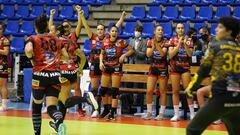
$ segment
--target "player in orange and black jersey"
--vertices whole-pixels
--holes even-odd
[[[0,23],[0,87],[2,95],[2,106],[0,106],[0,111],[6,111],[7,109],[7,100],[8,96],[7,91],[7,82],[9,71],[10,56],[9,49],[9,45],[10,45],[9,41],[3,34],[3,26],[1,22]]]
[[[46,15],[42,15],[35,20],[35,26],[37,35],[30,36],[27,41],[25,48],[25,52],[27,57],[31,60],[33,66],[32,89],[33,100],[32,107],[32,118],[34,130],[35,135],[41,135],[41,120],[42,122],[41,114],[42,104],[44,97],[46,97],[47,111],[49,115],[55,122],[59,132],[59,134],[66,134],[66,128],[63,122],[63,116],[61,112],[57,110],[57,105],[58,97],[60,90],[60,84],[65,81],[62,80],[59,68],[60,57],[62,56],[67,58],[68,56],[67,52],[63,47],[61,40],[54,36],[47,34],[47,19]]]
[[[101,91],[100,91],[103,101],[104,106],[104,110],[100,117],[103,118],[109,113],[108,120],[113,120],[115,119],[114,114],[116,113],[116,109],[118,104],[118,102],[117,98],[119,94],[119,89],[121,80],[122,72],[122,64],[127,56],[129,56],[133,53],[133,49],[129,46],[126,43],[123,39],[121,39],[117,38],[118,34],[118,29],[116,26],[112,26],[109,34],[104,40],[102,47],[102,50],[100,56],[100,68],[103,72],[101,80]],[[111,94],[112,101],[108,101],[110,100],[105,96],[108,92],[110,96]],[[111,111],[109,108],[105,105],[110,104],[109,102],[111,102]],[[128,51],[124,54],[122,53],[125,48]],[[111,88],[110,90],[110,86],[112,86]]]
[[[162,120],[165,111],[166,105],[166,88],[168,80],[168,74],[167,55],[167,48],[168,40],[163,38],[163,35],[164,31],[162,26],[158,24],[155,28],[154,34],[155,34],[153,39],[147,41],[147,55],[150,59],[151,66],[150,66],[147,83],[147,92],[146,96],[147,108],[147,112],[145,116],[142,117],[146,120],[152,119],[152,109],[153,91],[155,88],[157,82],[159,83],[161,96],[161,107],[160,112],[156,118],[154,119],[157,120]]]
[[[184,26],[181,22],[176,25],[176,29],[177,35],[169,40],[169,48],[168,52],[170,57],[170,76],[172,87],[173,95],[172,93],[173,99],[174,111],[174,115],[171,119],[171,121],[176,121],[180,120],[179,107],[179,97],[180,85],[180,81],[182,81],[182,84],[184,88],[186,88],[191,80],[190,66],[190,62],[192,54],[193,48],[193,42],[191,38],[187,36],[184,37]],[[194,112],[193,100],[191,99],[187,99],[188,105],[189,105],[190,115],[190,119],[192,119],[193,118],[195,113]]]
[[[104,38],[106,37],[105,32],[105,26],[102,24],[98,24],[96,33],[93,33],[88,25],[86,20],[83,14],[82,13],[81,18],[83,25],[85,28],[89,38],[91,41],[91,46],[90,61],[91,65],[90,66],[90,75],[91,81],[92,91],[97,101],[99,84],[102,73],[102,72],[99,68],[99,62],[100,64],[99,58],[103,42]],[[119,20],[116,24],[116,27],[120,28],[122,24],[126,15],[126,13],[127,12],[123,11],[121,16]],[[98,117],[99,113],[97,110],[95,110],[92,115],[91,117],[94,118]],[[111,106],[111,104],[109,104],[108,107],[109,109]]]
[[[200,85],[202,80],[210,74],[212,82],[211,87],[212,98],[208,102],[204,107],[200,109],[194,118],[189,124],[187,128],[187,135],[201,135],[204,130],[214,121],[220,119],[224,122],[230,135],[238,135],[240,132],[240,116],[239,118],[240,110],[240,45],[234,40],[240,31],[240,24],[238,20],[231,17],[224,17],[219,19],[217,28],[216,29],[216,37],[217,41],[212,44],[206,53],[203,61],[198,72],[195,75],[189,85],[185,91],[188,96],[192,97],[191,91],[198,89]]]

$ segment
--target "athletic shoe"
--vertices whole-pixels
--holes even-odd
[[[115,120],[115,119],[114,115],[110,114],[109,114],[108,118],[106,119],[110,121]]]
[[[164,115],[160,113],[157,117],[154,118],[154,120],[158,120],[156,121],[163,120],[164,119]]]
[[[105,118],[110,112],[110,110],[104,109],[102,115],[101,113],[100,118]]]
[[[94,97],[94,96],[91,92],[87,92],[87,102],[92,105],[93,105],[94,110],[97,110],[98,108],[98,104]]]
[[[80,117],[84,117],[85,115],[85,111],[81,110],[83,109],[78,109],[78,113]]]
[[[99,112],[98,111],[94,111],[91,116],[91,118],[97,118],[99,116]]]
[[[180,117],[178,115],[174,115],[170,120],[174,122],[176,122],[180,120]]]
[[[67,128],[65,124],[63,123],[61,123],[58,128],[58,135],[66,135],[66,132]]]
[[[53,121],[49,121],[49,127],[54,131],[52,132],[58,133],[58,130],[55,123]]]
[[[222,121],[220,119],[215,121],[214,120],[213,124],[217,125],[222,123]]]
[[[142,118],[145,120],[151,120],[153,118],[152,113],[149,113],[149,112],[145,114]]]
[[[0,111],[7,111],[7,107],[0,106]]]

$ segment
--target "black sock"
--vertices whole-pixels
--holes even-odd
[[[33,102],[32,105],[32,119],[34,131],[35,135],[41,135],[41,124],[42,120],[41,115],[42,104],[37,104]]]
[[[73,96],[69,98],[68,98],[65,103],[65,107],[68,108],[72,107],[78,104],[85,102],[87,102],[86,98],[85,98],[78,96]]]
[[[82,111],[82,102],[78,104],[78,109],[81,109]]]
[[[52,106],[48,106],[47,110],[48,114],[54,121],[55,123],[56,121],[56,126],[58,129],[58,127],[62,122],[63,124],[63,114],[59,111],[58,111],[56,106],[54,105],[50,105]]]
[[[64,104],[60,101],[58,103],[59,107],[59,111],[62,113],[63,119],[64,120],[66,114],[66,110],[67,110]]]
[[[108,110],[109,108],[108,109],[108,104],[107,104],[105,105],[104,106],[104,110]]]
[[[111,104],[108,104],[108,110],[111,110],[112,106],[111,108]]]
[[[111,114],[113,117],[116,112],[117,108],[112,107],[111,110]]]

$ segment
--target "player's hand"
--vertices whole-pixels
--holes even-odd
[[[188,95],[187,96],[187,97],[192,98],[193,98],[193,96],[192,92],[189,87],[189,86],[185,89],[184,94]]]
[[[105,69],[105,67],[103,63],[101,62],[100,61],[99,67],[101,71],[104,71]]]
[[[182,44],[184,41],[184,37],[180,37],[178,42],[180,43],[178,44]]]
[[[184,42],[184,46],[186,46],[189,38],[187,35],[184,39],[183,44]]]
[[[84,16],[84,11],[82,10],[78,13],[82,16]]]
[[[123,55],[119,58],[119,62],[122,63],[125,61],[126,56],[124,55]]]
[[[123,17],[126,17],[127,14],[126,11],[123,11],[122,14]]]
[[[81,11],[81,7],[78,5],[76,5],[75,8],[77,12],[80,12]]]
[[[56,10],[55,9],[51,9],[50,11],[50,15],[54,15],[56,12]]]

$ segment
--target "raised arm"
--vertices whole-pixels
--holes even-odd
[[[122,24],[127,14],[125,11],[123,11],[121,16],[118,22],[116,23],[116,27],[118,27],[119,28]]]
[[[80,17],[83,25],[85,28],[89,38],[91,38],[93,33],[92,32],[84,16],[84,11],[81,11],[80,13]]]
[[[48,29],[51,30],[51,28],[53,25],[54,20],[52,19],[54,19],[54,15],[56,11],[55,9],[51,9],[50,12],[50,16],[48,24]]]
[[[81,7],[78,5],[76,6],[75,7],[78,13],[78,22],[77,26],[75,30],[77,38],[78,37],[79,38],[81,31],[82,26],[81,15],[80,16],[81,12]]]

